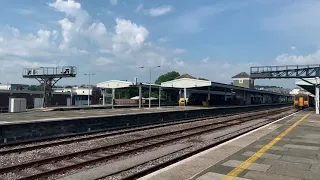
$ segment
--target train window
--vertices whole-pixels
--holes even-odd
[[[308,101],[308,97],[306,95],[304,98],[304,101]]]

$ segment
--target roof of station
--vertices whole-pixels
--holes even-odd
[[[196,78],[188,74],[182,74],[182,75],[176,78],[177,79],[185,78],[196,79]]]
[[[132,82],[127,81],[115,80],[112,80],[103,82],[97,84],[97,87],[102,88],[122,88],[129,87],[135,84]]]
[[[103,82],[97,84],[97,87],[102,88],[108,89],[108,88],[112,89],[113,88],[117,89],[120,88],[125,88],[137,86],[134,82],[127,81],[115,80],[111,80]],[[162,86],[157,84],[143,83],[138,83],[142,85],[142,87],[149,87],[151,85],[152,88],[158,88]]]
[[[5,94],[9,93],[10,94],[43,94],[43,91],[37,91],[21,90],[0,90],[0,93],[4,93]],[[52,92],[52,94],[65,95],[70,95],[70,92]]]
[[[153,84],[151,84],[153,89],[154,88],[158,88],[160,85],[162,89],[172,89],[187,88],[208,87],[218,87],[236,90],[238,90],[257,93],[267,94],[280,95],[284,95],[284,94],[267,91],[262,90],[250,89],[242,87],[226,84],[209,81],[190,78],[179,78],[181,79],[176,79],[174,80],[161,83],[161,85]],[[135,83],[129,81],[112,80],[103,82],[97,84],[97,87],[104,88],[121,88],[132,87],[136,86]],[[143,87],[149,87],[149,83],[141,83]]]
[[[215,82],[203,80],[186,78],[182,78],[180,79],[176,79],[174,80],[161,83],[161,86],[164,87],[183,88],[187,88],[206,87],[218,87],[236,90],[259,93],[277,95],[283,95],[285,94],[273,92],[261,90],[251,89],[237,86],[226,84]],[[287,95],[290,96],[292,95]]]
[[[309,92],[313,94],[315,94],[315,89],[316,79],[314,78],[304,78],[302,79],[296,79],[295,83],[298,87],[299,86]]]
[[[242,72],[232,77],[233,78],[250,78],[249,74],[245,72]]]
[[[187,88],[202,87],[211,86],[212,81],[201,80],[190,78],[179,78],[174,80],[161,83],[161,86],[164,87],[182,88]]]

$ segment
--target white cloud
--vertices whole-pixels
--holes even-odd
[[[180,67],[185,65],[184,61],[180,60],[178,59],[180,58],[174,58],[174,61],[177,66],[181,66]]]
[[[104,57],[100,57],[97,59],[93,61],[95,62],[92,62],[99,66],[100,66],[103,65],[101,66],[112,64],[114,63],[114,61],[108,58]]]
[[[53,40],[57,40],[57,39],[59,36],[57,31],[55,30],[54,29],[52,33],[53,39]]]
[[[144,27],[133,23],[129,20],[121,19],[117,18],[116,21],[115,34],[113,37],[113,43],[114,43],[112,47],[114,52],[126,52],[124,51],[130,52],[139,49],[143,44],[147,38],[149,34],[148,30]]]
[[[218,82],[230,84],[232,80],[231,77],[243,71],[245,72],[249,72],[251,66],[255,66],[259,64],[253,63],[237,63],[225,61],[220,60],[208,61],[208,63],[199,63],[199,61],[182,61],[182,62],[178,59],[174,59],[175,70],[176,70],[181,73],[187,73],[195,77],[201,77],[206,78],[213,81]],[[182,66],[178,66],[182,64],[183,64],[183,69]]]
[[[147,11],[150,16],[159,16],[167,14],[173,11],[173,10],[172,6],[168,5],[163,5],[165,6],[161,6],[156,8],[152,8]]]
[[[20,36],[20,32],[17,28],[13,28],[12,26],[12,32],[13,36],[18,37]]]
[[[115,5],[117,5],[118,1],[119,0],[110,0],[110,4]]]
[[[245,1],[233,1],[235,2],[221,3],[216,3],[215,5],[209,6],[201,6],[193,8],[189,11],[187,11],[182,14],[181,15],[167,21],[167,26],[171,29],[177,33],[197,33],[202,31],[205,27],[206,22],[210,20],[212,24],[214,20],[215,19],[212,19],[213,16],[217,16],[223,13],[227,12],[241,8],[243,8],[248,3]]]
[[[161,37],[161,39],[160,37],[158,41],[162,43],[169,41],[168,40],[168,38],[166,37]]]
[[[48,4],[49,6],[54,8],[59,11],[64,13],[69,16],[76,17],[79,21],[80,19],[87,20],[85,19],[89,16],[88,13],[81,8],[81,4],[73,0],[57,0],[53,3],[50,3]]]
[[[320,17],[320,1],[314,0],[307,0],[305,1],[294,1],[290,3],[285,3],[285,5],[281,4],[281,7],[274,10],[271,16],[265,18],[262,25],[265,29],[269,31],[273,31],[281,34],[281,36],[288,38],[293,38],[297,41],[304,42],[310,45],[311,43],[319,46],[320,37],[319,30],[320,26],[320,22],[314,17]]]
[[[175,53],[180,54],[185,52],[185,50],[184,49],[176,48],[174,51]]]
[[[291,46],[290,49],[294,51],[295,49],[296,51],[296,47],[295,46]]]
[[[201,62],[202,63],[208,63],[209,57],[208,57],[201,59],[200,63]]]
[[[13,10],[19,13],[19,14],[26,15],[30,15],[35,13],[35,11],[30,9],[15,9]]]
[[[135,12],[139,12],[143,9],[143,5],[144,4],[140,3],[135,10]]]
[[[6,62],[13,62],[9,65],[0,67],[0,82],[5,78],[11,81],[15,79],[21,80],[21,74],[12,69],[22,69],[23,67],[56,66],[56,61],[63,62],[58,65],[74,65],[78,67],[78,72],[99,71],[104,75],[110,72],[119,71],[111,74],[112,78],[132,76],[135,71],[128,71],[128,67],[135,67],[138,65],[161,65],[167,68],[170,63],[169,59],[179,54],[184,53],[184,49],[174,48],[170,49],[156,46],[148,40],[150,32],[143,26],[123,18],[116,18],[114,27],[107,28],[104,23],[94,19],[83,9],[80,3],[72,0],[55,0],[57,1],[47,4],[58,13],[62,13],[66,16],[56,20],[58,27],[51,29],[40,29],[33,33],[25,33],[16,28],[8,26],[0,29],[0,51],[1,63]],[[177,61],[177,65],[183,64],[183,61]],[[5,76],[4,74],[10,74],[10,76]]]
[[[282,65],[286,65],[297,64],[301,65],[314,64],[320,64],[320,50],[316,52],[315,53],[304,56],[300,55],[296,55],[282,54],[276,57],[276,63]]]
[[[2,38],[2,42],[0,45],[0,56],[15,56],[24,58],[25,57],[45,57],[51,53],[55,47],[54,48],[55,44],[51,43],[51,32],[46,30],[41,30],[43,29],[38,30],[36,35],[30,34],[21,34],[20,31],[15,28],[12,28],[13,30],[11,34],[5,33],[1,38],[1,32],[0,34],[1,40]]]

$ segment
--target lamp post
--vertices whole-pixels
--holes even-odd
[[[89,77],[89,81],[88,94],[88,106],[90,106],[90,92],[91,84],[90,79],[91,81],[91,75],[95,75],[95,73],[90,73],[92,74],[83,74],[86,75]]]
[[[138,68],[149,68],[149,110],[151,107],[151,69],[153,68],[157,68],[162,66],[157,66],[149,67],[151,66],[148,67],[142,66]]]

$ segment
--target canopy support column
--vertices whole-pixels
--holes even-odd
[[[159,100],[159,109],[161,106],[161,86],[159,86],[159,98],[158,96]]]
[[[142,100],[142,87],[140,83],[139,88],[139,108],[141,108]]]
[[[105,105],[105,94],[106,92],[104,88],[102,91],[103,98],[102,102],[103,100],[102,104]]]
[[[184,88],[184,106],[186,106],[186,104],[187,98],[186,100],[187,96],[187,91],[186,93],[187,90],[188,89]]]
[[[114,109],[115,101],[115,88],[112,88],[112,109]]]
[[[315,99],[316,105],[315,103],[316,109],[316,114],[319,114],[319,85],[320,87],[319,83],[320,83],[319,77],[316,77],[316,88],[315,86],[316,90],[315,95],[316,101]]]

